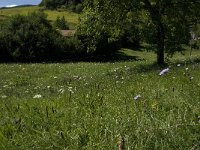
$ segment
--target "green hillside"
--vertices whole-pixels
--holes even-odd
[[[58,16],[62,17],[63,16],[64,16],[66,20],[67,20],[69,24],[71,29],[73,29],[78,22],[78,17],[79,15],[75,13],[65,10],[44,10],[44,12],[48,15],[48,19],[52,22],[55,21]],[[0,9],[0,20],[7,18],[13,15],[20,14],[25,15],[31,12],[42,10],[42,8],[37,6],[31,6],[29,7],[20,7],[4,9]]]

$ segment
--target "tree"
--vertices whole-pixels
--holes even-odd
[[[62,46],[65,41],[63,37],[57,31],[53,29],[50,23],[47,19],[45,14],[41,12],[36,13],[36,12],[32,13],[31,13],[26,16],[18,15],[10,17],[9,19],[5,21],[4,25],[2,27],[2,31],[0,34],[0,53],[4,58],[5,56],[5,60],[10,59],[10,58],[16,61],[38,61],[53,60],[54,58],[58,58],[62,51]]]
[[[108,29],[113,29],[113,24],[118,25],[120,30],[123,25],[124,21],[123,21],[126,17],[127,13],[132,12],[136,14],[140,14],[141,24],[142,26],[144,17],[141,14],[145,14],[149,24],[150,22],[152,25],[151,31],[156,43],[157,63],[161,65],[165,63],[164,58],[164,52],[172,53],[176,50],[181,50],[181,44],[189,42],[189,29],[190,25],[198,21],[200,17],[200,11],[198,10],[200,7],[200,0],[118,0],[114,1],[110,0],[85,0],[85,13],[88,14],[99,15],[97,22],[101,22],[102,26],[112,26]],[[87,31],[90,32],[89,27],[88,27]]]
[[[158,0],[154,1],[146,0],[142,0],[143,4],[143,9],[149,13],[149,16],[152,22],[155,27],[155,31],[156,31],[155,35],[157,43],[157,63],[160,64],[164,64],[164,49],[167,48],[170,53],[174,52],[176,50],[180,50],[180,44],[189,42],[189,27],[191,23],[199,17],[198,11],[199,5],[200,7],[200,2],[196,0]]]

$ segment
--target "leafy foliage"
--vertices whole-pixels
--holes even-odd
[[[120,40],[122,33],[122,28],[121,23],[114,18],[112,17],[112,13],[116,13],[117,8],[113,7],[113,9],[104,6],[108,6],[106,5],[102,5],[102,3],[93,3],[90,1],[86,1],[88,2],[85,2],[84,12],[85,12],[82,16],[77,31],[79,39],[82,41],[87,51],[87,53],[110,54],[119,50],[120,46]],[[109,8],[110,12],[110,13],[105,14],[104,11],[108,11]],[[115,19],[115,23],[113,23],[114,21]]]
[[[200,2],[196,0],[185,0],[184,2],[180,0],[175,0],[171,1],[167,0],[138,0],[123,0],[115,1],[109,0],[105,1],[101,0],[94,0],[92,1],[86,0],[85,5],[86,9],[85,10],[86,16],[89,14],[94,16],[98,18],[94,24],[100,24],[108,29],[112,31],[112,27],[121,26],[118,31],[122,31],[128,13],[133,12],[140,19],[139,23],[137,20],[136,24],[141,26],[142,32],[142,38],[138,39],[143,39],[147,42],[154,45],[156,47],[157,59],[157,64],[164,64],[164,50],[170,54],[172,54],[176,51],[181,51],[181,44],[187,44],[190,38],[189,33],[189,29],[190,25],[196,23],[200,19],[200,14],[198,10],[200,6]],[[89,33],[93,28],[88,27],[87,32]],[[133,34],[136,28],[133,25]],[[92,17],[85,17],[89,20]],[[134,20],[131,24],[135,24]]]
[[[66,21],[64,16],[61,18],[60,19],[59,15],[54,23],[54,26],[59,29],[64,30],[68,30],[69,28],[69,26],[67,22]]]
[[[122,47],[128,47],[133,48],[139,46],[140,42],[142,41],[142,37],[141,36],[142,32],[140,31],[142,31],[139,23],[141,21],[137,20],[139,19],[138,14],[132,12],[128,12],[130,13],[127,13],[127,15],[125,23],[123,24],[121,40]]]
[[[40,5],[41,6],[43,6],[49,9],[54,9],[58,8],[62,6],[70,7],[71,6],[76,6],[78,4],[82,3],[82,0],[42,0],[42,1]]]
[[[26,16],[17,15],[12,17],[5,22],[5,25],[2,26],[2,31],[0,35],[1,52],[6,61],[11,58],[16,61],[37,61],[58,60],[64,57],[69,57],[68,54],[73,53],[75,46],[72,48],[64,37],[51,26],[50,22],[46,19],[46,15],[41,12],[36,13],[31,13]]]

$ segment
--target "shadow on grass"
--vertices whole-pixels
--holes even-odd
[[[2,58],[2,60],[0,57],[0,63],[70,63],[87,62],[92,62],[103,63],[110,62],[115,63],[113,62],[130,61],[140,61],[145,60],[138,56],[131,56],[126,54],[122,52],[117,52],[117,53],[109,55],[94,55],[78,57],[73,56],[69,58],[69,57],[65,59],[48,60],[26,61],[18,61],[6,60]]]
[[[140,45],[134,46],[136,45],[131,46],[133,45],[128,45],[130,46],[126,46],[122,48],[128,49],[133,51],[137,51],[141,52],[145,50],[143,49],[146,49],[146,46]]]
[[[135,46],[136,45],[130,46],[132,45],[128,46],[122,48],[128,49],[133,51],[146,52],[151,52],[155,51],[155,47],[152,46],[148,44],[147,44],[140,45],[142,44]]]
[[[145,59],[143,59],[138,56],[133,56],[127,55],[122,52],[117,52],[117,53],[110,55],[100,55],[87,57],[82,59],[81,61],[90,62],[103,62],[101,63],[108,62],[113,62],[128,61],[141,61]]]

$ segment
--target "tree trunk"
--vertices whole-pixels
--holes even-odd
[[[150,16],[154,25],[156,26],[156,35],[155,35],[157,39],[157,64],[159,65],[163,65],[165,63],[164,56],[164,51],[165,43],[164,41],[165,37],[165,33],[162,21],[162,19],[159,9],[160,11],[159,5],[155,4],[157,5],[151,5],[150,1],[148,0],[141,0],[143,1],[145,5],[145,9],[150,13]]]
[[[158,23],[157,28],[157,64],[159,65],[163,65],[165,63],[164,56],[164,45],[165,47],[164,38],[164,29],[162,23]]]

